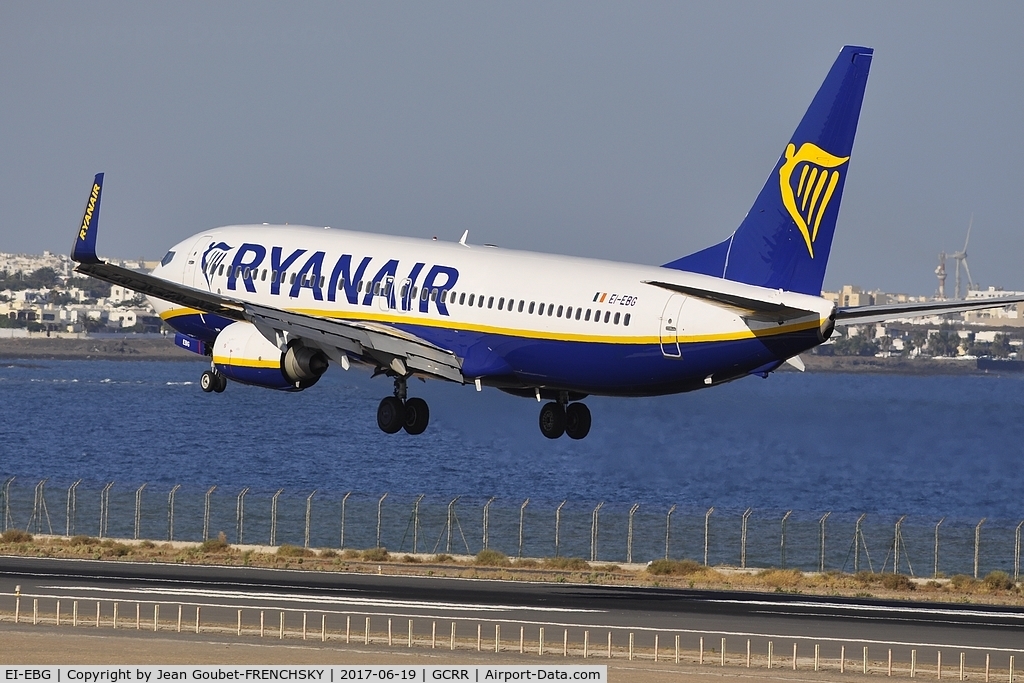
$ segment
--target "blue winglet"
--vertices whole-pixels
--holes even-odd
[[[104,173],[98,173],[95,177],[87,203],[83,218],[80,225],[71,254],[72,260],[81,263],[100,263],[96,253],[96,238],[98,226],[103,178]]]

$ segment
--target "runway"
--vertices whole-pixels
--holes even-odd
[[[778,652],[788,653],[795,642],[804,654],[819,643],[822,657],[838,657],[841,646],[857,660],[866,646],[875,660],[891,647],[896,661],[909,661],[912,648],[921,662],[934,662],[939,649],[949,664],[964,651],[968,666],[982,666],[988,653],[994,666],[1005,667],[1010,655],[1024,653],[1024,611],[1015,608],[839,598],[774,593],[718,592],[526,582],[96,561],[2,557],[0,561],[0,611],[12,612],[15,588],[39,601],[40,609],[52,611],[56,598],[68,603],[124,603],[122,614],[135,614],[134,604],[161,605],[161,614],[168,615],[180,604],[187,619],[201,606],[203,622],[234,624],[240,608],[248,626],[261,611],[272,615],[275,628],[280,612],[294,625],[298,613],[306,613],[319,630],[322,614],[334,630],[347,621],[358,626],[360,636],[368,617],[373,631],[381,632],[390,618],[402,636],[410,619],[417,638],[440,632],[447,639],[453,623],[460,638],[482,633],[493,642],[496,624],[509,642],[522,636],[535,643],[543,626],[550,641],[582,643],[584,633],[603,649],[608,632],[620,647],[633,632],[637,649],[652,649],[657,634],[664,649],[678,635],[684,648],[693,651],[703,636],[709,650],[725,638],[731,651],[739,653],[749,640],[754,653],[764,653],[770,640]]]

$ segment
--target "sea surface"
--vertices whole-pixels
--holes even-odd
[[[375,406],[391,389],[391,381],[333,367],[315,388],[293,394],[231,384],[224,394],[204,394],[197,385],[203,362],[23,361],[0,363],[0,483],[16,476],[14,518],[23,527],[32,508],[33,486],[44,478],[51,527],[67,525],[67,487],[76,479],[91,521],[99,489],[112,480],[115,504],[130,509],[136,489],[144,483],[155,535],[165,534],[168,490],[181,483],[181,505],[201,505],[204,492],[216,484],[214,524],[237,534],[237,493],[250,486],[249,509],[265,509],[271,493],[283,488],[282,515],[302,518],[308,493],[316,489],[314,515],[337,517],[341,495],[354,490],[349,514],[375,514],[382,493],[395,530],[406,524],[402,542],[408,547],[410,505],[422,493],[427,515],[457,495],[468,541],[457,541],[474,552],[480,544],[480,507],[491,496],[506,525],[517,525],[520,504],[530,498],[526,513],[547,521],[559,501],[568,500],[564,518],[579,554],[587,554],[594,506],[604,500],[603,518],[625,524],[628,508],[639,502],[646,555],[656,555],[664,542],[666,509],[677,504],[679,525],[698,525],[682,533],[687,555],[699,555],[705,511],[714,505],[713,521],[738,534],[740,513],[749,506],[764,538],[762,554],[777,556],[779,515],[789,509],[815,539],[821,514],[831,511],[846,555],[854,518],[868,512],[878,547],[899,515],[920,526],[917,553],[931,565],[930,529],[940,517],[972,530],[979,519],[1011,529],[1024,515],[1024,377],[781,373],[764,380],[754,377],[689,394],[645,399],[590,398],[593,428],[586,440],[546,440],[537,429],[538,403],[491,390],[414,381],[408,391],[429,401],[432,422],[423,436],[383,435],[375,425]],[[110,515],[111,524],[131,525],[131,511]],[[416,546],[436,544],[436,528]],[[178,523],[195,525],[195,513]]]

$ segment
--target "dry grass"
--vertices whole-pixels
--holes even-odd
[[[303,569],[324,571],[491,578],[515,580],[769,592],[1024,606],[1021,590],[1004,572],[993,572],[980,581],[964,575],[939,580],[923,581],[900,575],[860,572],[851,575],[838,572],[808,573],[790,569],[742,570],[725,567],[706,567],[691,560],[656,560],[643,569],[625,569],[615,564],[592,564],[579,558],[510,558],[497,551],[485,551],[471,558],[456,558],[446,554],[430,556],[392,555],[384,547],[362,550],[308,549],[286,544],[276,548],[236,547],[229,544],[224,534],[200,544],[133,542],[77,536],[71,538],[35,537],[15,529],[0,534],[0,554],[33,557],[81,558],[123,561]]]

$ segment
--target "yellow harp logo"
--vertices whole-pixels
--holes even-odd
[[[840,178],[840,172],[835,169],[848,161],[849,157],[837,157],[810,143],[803,143],[798,150],[791,142],[787,147],[784,154],[786,160],[779,170],[781,197],[784,205],[803,236],[811,258],[814,258],[813,247],[820,223]]]

